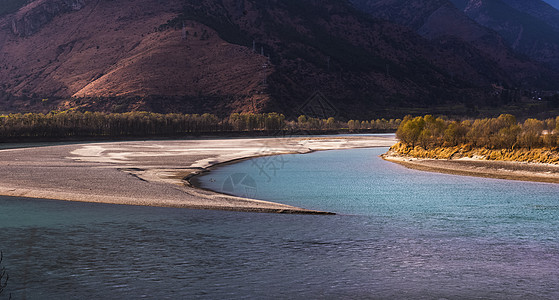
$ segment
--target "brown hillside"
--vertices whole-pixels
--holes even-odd
[[[427,112],[434,106],[453,115],[455,107],[473,112],[476,106],[494,106],[521,100],[521,90],[556,89],[559,76],[542,66],[516,56],[500,43],[499,37],[493,40],[486,29],[475,28],[471,39],[456,38],[439,29],[449,27],[460,13],[464,32],[474,23],[457,10],[431,5],[413,22],[421,28],[412,28],[405,24],[395,24],[396,20],[379,20],[358,10],[347,0],[109,0],[35,0],[24,6],[0,14],[0,111],[42,111],[72,108],[109,111],[150,110],[159,112],[214,113],[222,115],[242,111],[278,111],[294,119],[303,112],[314,95],[320,95],[330,108],[329,114],[352,118],[368,118],[372,116],[399,117],[411,110]],[[403,9],[404,17],[423,11],[416,5],[413,10]],[[495,87],[510,89],[503,98]],[[391,3],[408,0],[384,0]]]
[[[176,10],[181,7],[178,1],[170,0],[159,1],[153,0],[87,1],[80,7],[66,11],[62,9],[52,11],[41,5],[51,0],[43,0],[32,3],[18,12],[2,19],[0,69],[0,81],[5,91],[18,97],[31,98],[38,96],[55,98],[86,97],[142,96],[152,95],[196,97],[200,95],[222,97],[233,95],[238,103],[228,103],[229,110],[253,110],[252,100],[266,101],[268,95],[262,95],[260,86],[265,74],[273,71],[271,67],[266,68],[267,58],[254,53],[250,49],[224,42],[212,29],[193,21],[185,22],[185,28],[158,30],[160,26],[176,16]],[[49,23],[42,24],[46,16],[56,14]],[[15,32],[16,28],[29,28],[26,34]],[[65,101],[65,105],[76,105],[71,101]]]

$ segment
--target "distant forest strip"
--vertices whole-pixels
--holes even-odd
[[[195,134],[228,133],[292,134],[303,134],[307,133],[346,130],[352,132],[367,131],[394,132],[402,120],[390,120],[380,119],[368,121],[351,120],[347,122],[341,122],[332,117],[327,119],[323,119],[301,116],[296,120],[287,121],[284,115],[276,113],[255,114],[251,113],[235,113],[226,118],[220,118],[211,114],[162,114],[146,112],[109,113],[97,112],[62,111],[62,112],[14,114],[0,115],[0,138],[11,140],[21,138],[108,137],[128,137],[173,136]]]
[[[454,121],[443,118],[436,118],[431,115],[427,115],[423,117],[415,117],[408,116],[403,119],[397,131],[397,138],[401,141],[390,149],[402,155],[420,158],[431,158],[444,159],[470,157],[493,160],[521,161],[559,164],[559,117],[544,120],[528,119],[519,123],[513,115],[504,114],[496,118],[489,118],[472,120]]]

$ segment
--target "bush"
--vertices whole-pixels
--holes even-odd
[[[424,148],[449,147],[467,145],[480,148],[497,149],[513,149],[517,147],[532,149],[544,147],[553,148],[559,144],[558,136],[559,130],[556,119],[549,119],[545,121],[533,119],[528,119],[522,124],[518,123],[513,115],[502,115],[497,118],[488,118],[462,122],[450,121],[440,118],[435,118],[429,114],[423,117],[415,117],[407,116],[400,125],[397,131],[397,136],[401,142],[412,147],[419,145]]]
[[[549,163],[557,163],[559,159],[557,148],[559,144],[559,128],[557,119],[550,119],[543,121],[535,119],[528,119],[522,123],[518,123],[513,115],[502,115],[497,118],[490,118],[461,121],[451,121],[427,115],[423,117],[415,117],[407,116],[400,125],[397,132],[400,143],[391,149],[401,154],[422,158],[434,158],[447,159],[457,155],[461,157],[481,157],[494,160],[507,160]]]

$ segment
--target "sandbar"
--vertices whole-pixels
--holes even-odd
[[[0,195],[21,197],[116,204],[255,212],[274,213],[327,214],[326,212],[300,208],[279,203],[236,197],[197,188],[190,185],[186,178],[205,171],[214,165],[252,157],[293,153],[309,153],[314,151],[377,147],[391,147],[396,141],[393,136],[351,136],[317,137],[310,136],[289,138],[231,138],[149,141],[132,141],[76,144],[0,150]]]
[[[500,179],[539,182],[548,183],[559,183],[559,165],[538,163],[488,160],[471,158],[449,159],[424,159],[402,156],[391,151],[381,156],[385,160],[400,164],[408,168],[424,171],[457,175]]]

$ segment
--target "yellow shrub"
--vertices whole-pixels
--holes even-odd
[[[452,147],[441,147],[426,149],[419,146],[413,147],[407,146],[401,143],[398,143],[390,149],[403,156],[407,156],[417,158],[442,159],[454,159],[466,157],[472,158],[474,157],[488,160],[511,161],[555,164],[559,164],[559,152],[555,149],[544,148],[530,149],[503,149],[495,150],[483,148],[473,148],[469,145],[464,145]]]

